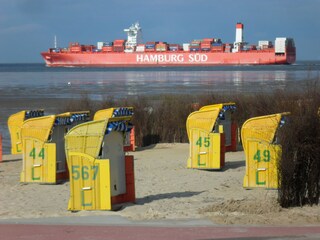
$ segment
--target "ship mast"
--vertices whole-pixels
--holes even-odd
[[[54,39],[54,48],[57,49],[57,38],[55,34]]]

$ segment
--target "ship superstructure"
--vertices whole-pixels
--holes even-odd
[[[134,23],[130,28],[124,30],[127,34],[127,40],[125,44],[125,52],[134,52],[138,44],[142,44],[142,30],[138,23]]]

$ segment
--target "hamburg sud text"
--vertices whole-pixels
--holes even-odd
[[[145,62],[146,63],[156,62],[161,63],[170,63],[168,62],[174,63],[178,63],[191,62],[189,63],[196,62],[207,62],[208,58],[209,57],[205,54],[173,54],[137,54],[136,57],[136,61],[141,63]]]

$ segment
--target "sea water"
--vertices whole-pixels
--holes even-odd
[[[48,98],[79,99],[85,95],[94,100],[102,100],[108,97],[119,98],[125,98],[139,96],[148,96],[160,94],[203,94],[218,93],[222,94],[239,93],[259,93],[272,92],[276,90],[283,90],[292,91],[306,87],[310,83],[319,81],[320,67],[320,61],[304,61],[291,65],[249,66],[232,66],[198,67],[194,68],[190,67],[173,68],[169,67],[155,68],[50,68],[42,64],[0,64],[0,99],[24,99],[29,98],[35,99]],[[2,119],[0,130],[5,139],[9,137],[6,123],[6,119]],[[8,154],[9,140],[4,140],[4,152]],[[2,109],[2,114],[11,109]]]

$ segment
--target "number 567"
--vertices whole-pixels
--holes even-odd
[[[88,166],[82,166],[82,168],[81,169],[79,165],[76,165],[72,166],[72,178],[75,180],[77,180],[81,178],[83,180],[88,180],[90,177],[90,172],[94,173],[92,175],[92,180],[96,180],[97,175],[99,168],[98,166],[91,166],[91,171],[90,170]]]

